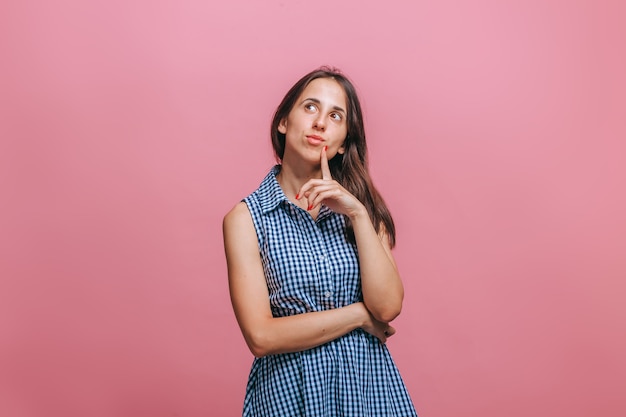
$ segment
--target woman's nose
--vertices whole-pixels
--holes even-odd
[[[314,121],[313,127],[318,129],[320,130],[324,130],[325,128],[325,122],[323,116],[319,115]]]

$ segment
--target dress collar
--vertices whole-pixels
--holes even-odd
[[[276,178],[276,175],[280,172],[281,166],[279,165],[275,165],[266,176],[262,182],[258,190],[260,205],[264,214],[273,210],[283,202],[288,202],[288,200]]]
[[[276,175],[281,171],[281,165],[278,164],[273,167],[260,184],[258,191],[259,202],[263,213],[266,214],[275,209],[282,204],[292,204],[296,209],[296,206],[288,200],[276,178]],[[317,217],[317,223],[334,213],[327,206],[322,205],[319,213]]]

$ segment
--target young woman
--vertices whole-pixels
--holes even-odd
[[[258,189],[233,208],[224,218],[223,229],[231,298],[235,314],[244,337],[255,359],[250,373],[244,404],[243,416],[416,416],[415,410],[399,373],[384,343],[396,330],[388,324],[400,313],[403,299],[403,286],[391,252],[395,242],[394,223],[385,203],[373,185],[367,169],[367,152],[361,107],[353,84],[337,70],[323,67],[304,76],[289,91],[277,108],[271,127],[272,144],[279,164],[273,167]]]

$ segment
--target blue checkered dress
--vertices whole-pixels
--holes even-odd
[[[359,416],[416,416],[415,410],[399,373],[386,346],[360,328],[333,341],[305,351],[255,358],[249,377],[242,416],[284,417],[307,416]],[[323,205],[316,221],[304,210],[289,202],[275,178],[281,167],[277,165],[268,174],[258,189],[244,200],[250,210],[256,230],[273,316],[278,317],[342,307],[362,300],[358,259],[355,246],[347,242],[344,236],[345,220]]]

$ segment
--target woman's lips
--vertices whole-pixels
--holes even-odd
[[[324,140],[320,137],[315,135],[307,135],[306,137],[309,144],[316,146],[321,144]]]

